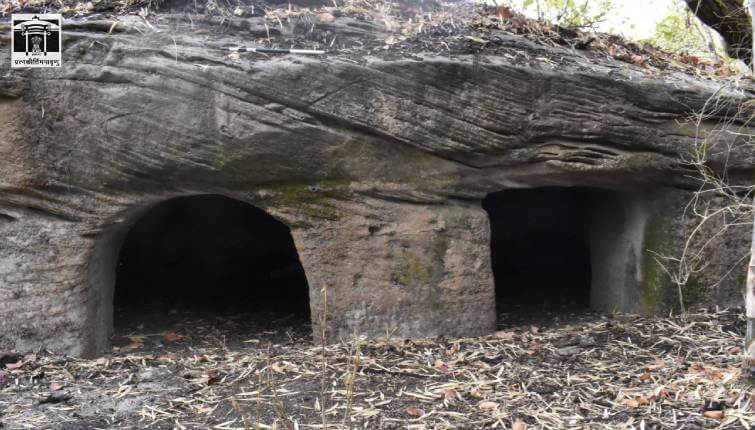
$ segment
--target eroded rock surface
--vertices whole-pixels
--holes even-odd
[[[313,323],[321,320],[323,287],[328,290],[328,330],[333,339],[359,333],[375,336],[390,332],[403,337],[479,335],[495,328],[495,289],[490,265],[489,222],[480,202],[488,193],[513,188],[548,186],[584,186],[614,190],[618,197],[595,211],[603,218],[595,223],[594,308],[646,313],[664,312],[676,304],[675,290],[647,251],[651,247],[673,248],[690,230],[682,219],[684,205],[695,185],[680,157],[694,144],[697,130],[683,121],[713,94],[723,90],[732,106],[751,94],[746,88],[718,90],[724,84],[673,72],[660,72],[565,48],[540,46],[511,34],[492,32],[489,50],[457,50],[460,35],[447,36],[455,51],[383,49],[386,26],[344,14],[327,23],[312,22],[314,31],[296,39],[322,44],[336,37],[342,49],[320,57],[233,55],[225,48],[251,37],[294,38],[298,27],[265,28],[261,17],[217,18],[160,13],[146,17],[122,16],[118,24],[98,16],[66,22],[62,69],[10,70],[7,49],[0,54],[0,318],[3,322],[0,349],[49,348],[74,354],[94,355],[106,348],[111,322],[115,262],[126,231],[152,205],[180,195],[221,194],[262,208],[289,226],[308,280]],[[741,285],[728,279],[709,293],[710,282],[699,285],[698,303],[733,304]],[[736,174],[750,171],[754,154],[741,152],[730,158],[729,168]],[[709,279],[723,276],[735,260],[724,248]],[[701,129],[713,128],[720,117],[705,119]],[[8,25],[0,26],[2,44],[8,43]],[[735,235],[731,249],[742,246]]]

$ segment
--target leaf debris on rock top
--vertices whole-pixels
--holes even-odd
[[[667,71],[680,71],[705,79],[727,79],[739,73],[726,64],[685,53],[670,53],[649,45],[632,42],[615,35],[583,31],[529,18],[507,7],[495,7],[467,1],[411,1],[361,0],[333,1],[304,1],[282,2],[213,0],[181,1],[147,0],[104,0],[85,2],[74,0],[9,0],[0,9],[2,13],[27,12],[60,12],[73,17],[117,20],[127,15],[138,15],[146,30],[159,32],[154,26],[155,22],[172,23],[170,31],[189,25],[197,35],[212,32],[240,33],[239,45],[278,48],[327,49],[331,54],[358,60],[369,54],[390,58],[415,58],[419,56],[489,55],[508,58],[515,64],[556,64],[573,61],[570,57],[578,57],[598,64],[607,60],[641,68],[649,74],[661,74]],[[250,40],[247,29],[257,36]],[[550,48],[560,48],[557,55]],[[234,54],[235,61],[239,61],[239,54]]]

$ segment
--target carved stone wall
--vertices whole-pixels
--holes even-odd
[[[75,21],[67,24],[63,69],[0,71],[0,318],[3,322],[0,348],[29,349],[43,346],[77,355],[93,355],[105,349],[111,323],[115,260],[126,231],[151,205],[179,196],[219,193],[259,207],[289,226],[308,279],[315,327],[323,308],[321,289],[328,290],[328,332],[335,339],[353,334],[415,336],[470,336],[490,332],[495,326],[495,285],[490,267],[488,219],[479,202],[489,193],[506,189],[557,185],[597,187],[615,191],[620,198],[596,203],[597,220],[592,225],[594,307],[605,311],[664,312],[675,305],[675,289],[646,250],[655,247],[671,250],[685,234],[684,205],[691,189],[680,157],[695,140],[695,130],[679,122],[717,90],[717,84],[674,73],[656,77],[636,67],[597,58],[576,58],[565,49],[537,47],[511,36],[503,36],[513,48],[569,58],[562,64],[512,61],[508,56],[434,55],[392,56],[336,54],[320,58],[284,57],[231,58],[221,47],[238,39],[214,34],[211,45],[167,17],[152,24],[161,32],[138,31],[128,16],[113,30],[109,21]],[[741,285],[728,280],[706,293],[714,274],[708,273],[697,303],[732,305]],[[752,153],[734,157],[733,171],[753,165]],[[715,259],[722,274],[735,257],[724,250]],[[331,25],[348,27],[349,18],[339,18]],[[7,42],[7,26],[0,25],[1,42]],[[0,64],[9,64],[8,52],[1,51]],[[737,235],[731,247],[742,247]],[[731,92],[734,103],[743,94]]]

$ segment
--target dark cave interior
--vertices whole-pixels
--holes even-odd
[[[200,195],[176,198],[157,204],[139,219],[127,234],[118,257],[114,303],[114,324],[117,332],[119,326],[150,315],[191,314],[210,316],[247,315],[251,318],[265,319],[290,318],[309,319],[309,298],[307,281],[288,227],[262,210],[243,202],[220,195]]]
[[[567,309],[580,309],[589,307],[591,275],[590,236],[590,213],[593,190],[589,188],[565,187],[545,187],[541,188],[508,190],[489,194],[483,201],[483,207],[489,214],[491,229],[491,259],[496,288],[496,303],[498,312],[525,311],[555,311]]]

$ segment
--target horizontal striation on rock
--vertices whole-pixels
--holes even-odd
[[[677,72],[659,73],[594,55],[556,47],[544,47],[501,32],[500,43],[517,55],[413,53],[404,55],[382,47],[385,27],[340,16],[320,29],[347,42],[359,40],[378,49],[334,51],[322,57],[232,55],[226,47],[238,44],[243,30],[260,37],[284,38],[291,29],[265,29],[262,18],[228,19],[227,27],[206,17],[191,23],[185,17],[164,15],[145,25],[141,17],[125,16],[119,22],[74,20],[67,24],[63,55],[65,67],[54,70],[0,70],[0,319],[9,321],[0,348],[32,348],[44,344],[77,354],[90,354],[106,347],[108,316],[101,303],[111,301],[113,269],[123,237],[136,220],[160,202],[183,196],[219,194],[257,206],[288,225],[309,282],[314,321],[323,307],[320,287],[338,292],[331,324],[336,335],[348,336],[355,330],[374,335],[391,326],[400,336],[473,335],[489,332],[495,326],[493,280],[490,264],[490,224],[480,202],[489,193],[516,188],[571,185],[616,190],[619,203],[606,203],[606,230],[613,216],[626,215],[628,226],[613,242],[626,242],[614,254],[633,260],[620,270],[644,275],[639,251],[648,224],[662,231],[664,195],[695,188],[683,159],[701,133],[713,133],[722,115],[706,118],[698,128],[686,121],[715,94],[726,96],[720,102],[730,110],[752,95],[750,88],[703,80]],[[754,160],[751,147],[743,147],[729,165],[750,173]],[[742,139],[741,135],[718,135],[722,147]],[[7,43],[8,25],[0,24],[0,42]],[[9,53],[2,51],[0,64],[9,64]],[[627,242],[630,232],[641,238]]]

